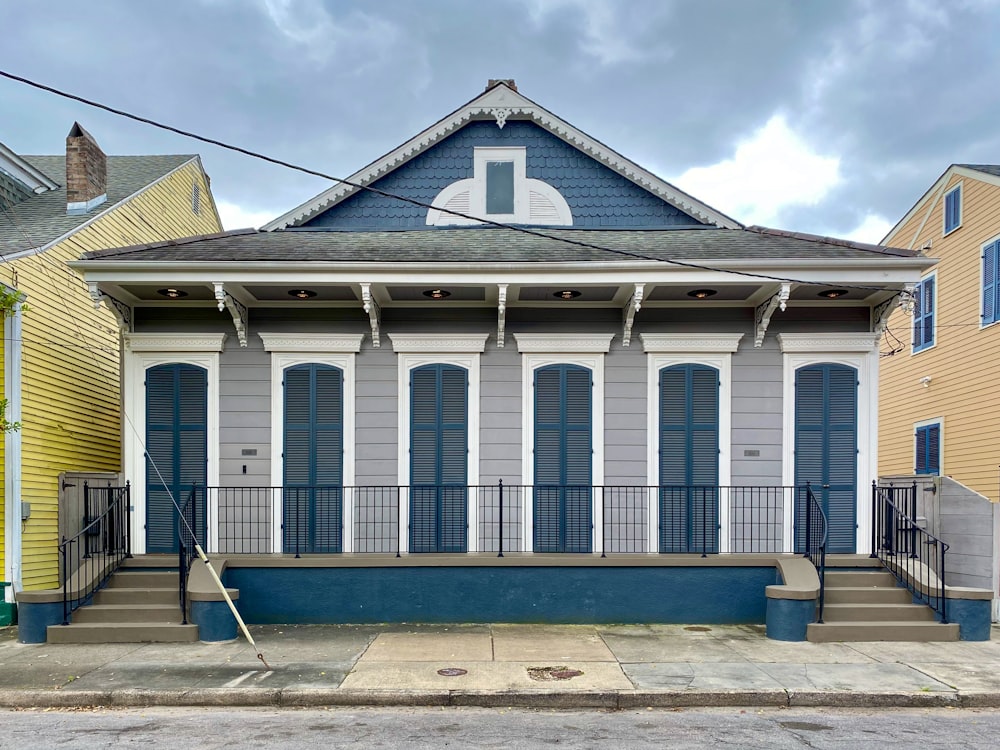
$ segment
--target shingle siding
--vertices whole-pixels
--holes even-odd
[[[475,147],[501,147],[522,146],[526,147],[526,178],[542,180],[558,190],[569,204],[575,227],[657,227],[702,224],[696,220],[533,123],[509,121],[502,130],[490,121],[471,123],[373,184],[374,188],[430,204],[444,187],[456,181],[473,177],[473,151]],[[427,209],[362,190],[308,222],[303,226],[360,229],[426,229]]]

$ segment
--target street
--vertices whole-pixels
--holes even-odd
[[[613,750],[652,748],[811,748],[817,750],[852,749],[877,745],[881,748],[995,748],[1000,727],[1000,709],[857,710],[853,709],[662,709],[609,712],[594,710],[524,710],[469,708],[256,709],[160,708],[115,710],[94,708],[70,710],[46,709],[2,710],[0,719],[5,730],[0,738],[1,748],[121,748],[152,745],[169,750],[210,750],[214,748],[295,748],[303,750],[349,747],[422,748],[609,748]]]

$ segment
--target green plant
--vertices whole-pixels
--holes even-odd
[[[22,302],[23,296],[19,291],[4,286],[0,286],[0,317],[5,318],[12,317],[16,312],[18,308],[18,304]],[[27,305],[21,303],[20,308],[22,312],[28,309]]]
[[[8,403],[7,399],[0,399],[0,433],[5,433],[19,430],[21,427],[21,422],[9,422],[6,416],[6,410]]]

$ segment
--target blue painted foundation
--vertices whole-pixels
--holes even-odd
[[[63,621],[63,605],[61,601],[48,603],[37,603],[19,602],[18,607],[18,640],[22,643],[45,643],[47,639],[47,628],[51,625],[60,625]]]
[[[199,638],[203,641],[223,641],[232,640],[237,637],[237,622],[225,601],[192,601],[190,605],[190,621],[199,626]]]
[[[786,641],[805,641],[807,637],[807,626],[816,620],[816,599],[803,600],[768,598],[766,614],[766,636],[771,639]]]
[[[967,641],[985,641],[990,640],[991,624],[991,600],[955,599],[947,599],[947,611],[948,621],[960,625],[960,640]]]
[[[765,587],[778,582],[775,567],[524,567],[251,568],[229,567],[225,572],[225,584],[240,591],[239,611],[248,623],[382,623],[386,622],[661,623],[759,624],[765,622]]]

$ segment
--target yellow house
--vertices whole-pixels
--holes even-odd
[[[951,165],[883,240],[884,245],[922,250],[939,261],[915,287],[913,311],[896,310],[888,321],[887,342],[894,342],[893,354],[881,359],[880,404],[879,474],[884,475],[934,475],[948,477],[992,501],[1000,500],[998,481],[1000,458],[1000,391],[997,387],[997,367],[1000,357],[1000,165]]]
[[[20,422],[20,428],[6,431],[2,443],[2,489],[0,555],[5,594],[0,610],[0,624],[10,623],[14,590],[51,588],[59,585],[60,475],[65,472],[118,472],[120,465],[120,331],[114,315],[104,305],[98,310],[84,280],[65,264],[88,251],[216,232],[222,227],[200,158],[196,155],[106,156],[91,136],[75,122],[67,138],[65,156],[20,156],[0,143],[0,281],[7,300],[20,299],[4,318],[3,385],[7,422]]]

